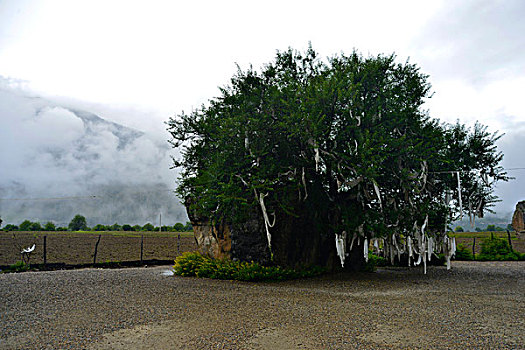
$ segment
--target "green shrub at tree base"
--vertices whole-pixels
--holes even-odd
[[[459,244],[457,247],[455,255],[455,260],[474,260],[474,258],[472,252],[470,248],[463,244]]]
[[[30,266],[22,261],[19,261],[14,264],[10,265],[4,272],[24,272],[29,270],[30,268]]]
[[[365,272],[375,272],[377,268],[377,267],[381,267],[389,265],[389,262],[385,258],[369,252],[368,257],[368,261],[365,266],[363,270]]]
[[[183,276],[193,276],[206,278],[230,280],[249,281],[278,281],[309,277],[319,275],[325,272],[325,269],[316,266],[298,270],[286,269],[276,266],[263,266],[254,262],[247,262],[235,261],[228,259],[215,259],[204,256],[197,252],[186,252],[175,259],[174,271],[176,275]]]
[[[490,238],[484,239],[481,245],[481,253],[475,258],[478,260],[490,261],[521,260],[525,260],[525,254],[520,254],[522,253],[512,251],[506,239],[496,237],[492,234]]]

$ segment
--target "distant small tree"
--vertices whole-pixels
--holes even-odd
[[[185,231],[191,231],[193,230],[193,226],[192,226],[191,222],[187,221],[185,227]]]
[[[478,227],[476,227],[475,230],[477,232],[481,232],[484,230]]]
[[[32,222],[28,220],[24,220],[19,226],[19,230],[22,231],[30,231],[30,230],[32,223]]]
[[[154,230],[154,226],[150,223],[145,224],[142,228],[145,231],[152,231]]]
[[[510,231],[514,231],[514,229],[512,225],[513,224],[508,224],[506,228],[506,229]]]
[[[185,231],[186,228],[185,227],[182,223],[177,223],[173,226],[174,228],[174,230],[178,232],[182,232]]]
[[[122,230],[125,231],[133,231],[132,226],[128,224],[124,224],[122,227]]]
[[[455,232],[464,232],[464,230],[461,226],[457,226],[455,229]]]
[[[487,225],[486,231],[492,232],[496,231],[496,229],[495,225]]]
[[[30,230],[33,231],[42,231],[43,229],[40,223],[36,222],[33,222],[30,227]]]
[[[56,231],[67,231],[67,228],[65,227],[58,227],[57,226]]]
[[[122,226],[121,226],[117,223],[114,224],[109,227],[111,231],[118,231],[122,230]]]
[[[133,231],[141,231],[142,227],[139,225],[135,225],[132,227]]]
[[[55,224],[51,222],[47,222],[44,227],[43,230],[46,231],[55,231],[56,229],[56,228]]]
[[[93,227],[94,232],[95,231],[106,231],[108,230],[107,226],[100,224],[98,224]]]
[[[71,221],[68,226],[68,228],[72,231],[88,230],[87,229],[87,225],[86,218],[83,216],[79,214],[77,214]]]
[[[19,229],[17,225],[7,224],[9,225],[7,225],[2,229],[5,231],[17,231]]]

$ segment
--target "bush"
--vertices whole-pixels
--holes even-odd
[[[133,231],[133,230],[132,226],[128,224],[124,224],[122,227],[122,230],[125,231]]]
[[[464,230],[461,226],[457,226],[455,229],[455,232],[464,232]]]
[[[472,252],[470,248],[463,244],[459,244],[457,247],[455,255],[455,260],[474,260],[474,258]]]
[[[380,266],[386,266],[390,263],[385,258],[374,254],[370,252],[369,251],[368,257],[368,261],[365,266],[363,270],[365,272],[375,272],[377,267]]]
[[[496,237],[491,233],[491,237],[483,240],[481,244],[481,252],[476,259],[480,260],[491,261],[516,260],[525,260],[525,254],[520,254],[522,253],[512,251],[506,239]]]
[[[24,272],[29,270],[29,265],[23,262],[24,261],[19,261],[14,264],[10,265],[5,271],[6,272]]]
[[[197,252],[186,252],[175,259],[174,271],[176,275],[185,276],[192,276],[217,279],[221,279],[245,281],[275,281],[316,276],[326,271],[320,267],[314,267],[297,270],[285,269],[278,266],[263,266],[253,262],[245,262],[235,261],[228,259],[214,259],[206,257]]]

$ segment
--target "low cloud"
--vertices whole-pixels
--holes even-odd
[[[24,219],[39,221],[54,221],[61,224],[66,223],[77,213],[83,214],[93,223],[124,223],[141,224],[158,218],[159,212],[163,214],[163,222],[168,224],[186,220],[185,212],[173,192],[175,173],[169,170],[171,150],[162,135],[147,133],[106,120],[94,114],[70,105],[63,105],[31,94],[3,79],[0,85],[0,164],[0,213],[5,222],[18,223]],[[22,201],[23,198],[54,198],[58,197],[83,197],[79,198]]]

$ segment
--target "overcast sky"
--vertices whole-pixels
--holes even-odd
[[[236,63],[245,68],[251,63],[256,68],[273,59],[275,52],[290,47],[304,51],[309,42],[324,57],[355,49],[364,54],[396,53],[399,61],[417,63],[429,77],[435,93],[425,106],[433,117],[452,122],[458,119],[469,126],[478,120],[491,130],[506,133],[499,144],[505,155],[504,166],[508,168],[525,167],[522,149],[525,142],[525,99],[521,96],[525,90],[525,1],[317,1],[72,1],[40,1],[0,0],[0,72],[5,90],[14,89],[18,93],[27,92],[96,113],[104,118],[144,132],[160,142],[168,139],[163,122],[173,115],[200,105],[218,94],[218,86],[226,85],[236,70]],[[517,179],[497,189],[503,200],[497,209],[502,212],[512,210],[518,200],[525,200],[525,170],[508,172]],[[54,118],[57,130],[76,130],[62,110],[55,115],[46,114],[47,121]],[[12,113],[0,113],[0,125],[16,126],[21,121]],[[1,151],[0,159],[26,146],[19,140]],[[162,177],[166,182],[169,174],[164,170]]]

